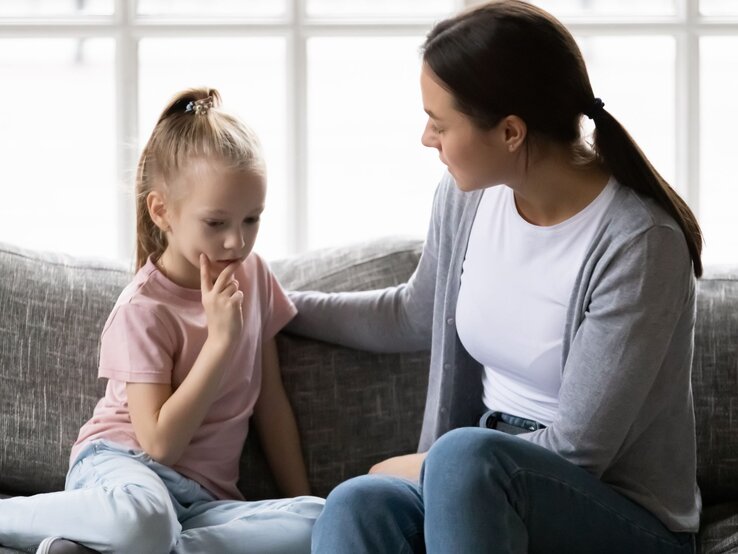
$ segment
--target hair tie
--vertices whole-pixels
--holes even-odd
[[[186,105],[185,113],[193,112],[197,115],[205,115],[208,113],[209,109],[213,107],[213,101],[212,96],[205,97],[207,98],[191,101]]]
[[[599,98],[594,98],[591,108],[583,112],[589,119],[595,120],[601,116],[604,110],[605,103]]]

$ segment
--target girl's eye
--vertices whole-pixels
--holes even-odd
[[[208,227],[213,228],[217,228],[223,225],[223,221],[209,220],[205,220],[205,223]]]

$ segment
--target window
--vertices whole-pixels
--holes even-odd
[[[212,85],[221,91],[225,105],[253,126],[263,141],[269,174],[269,197],[257,249],[269,259],[310,249],[392,234],[424,236],[435,185],[444,170],[435,153],[419,144],[424,120],[418,84],[419,48],[431,24],[474,0],[212,0],[206,3],[190,0],[5,0],[0,5],[0,100],[5,108],[0,136],[2,199],[0,206],[0,241],[79,255],[132,259],[134,245],[133,176],[138,153],[166,100],[179,89],[195,85]],[[737,177],[728,165],[736,145],[732,130],[738,128],[738,110],[732,102],[738,92],[738,10],[736,0],[540,0],[535,2],[560,17],[575,34],[587,61],[595,92],[631,132],[655,165],[697,212],[706,235],[705,263],[738,263]]]

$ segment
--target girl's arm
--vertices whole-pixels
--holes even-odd
[[[146,453],[158,462],[170,466],[177,462],[200,426],[217,395],[225,366],[237,337],[241,334],[243,325],[242,307],[243,294],[233,276],[238,264],[232,264],[222,271],[214,283],[211,282],[208,260],[201,260],[201,276],[203,300],[208,322],[208,337],[190,372],[177,389],[173,390],[170,384],[128,383],[126,387],[129,411],[137,440]]]
[[[283,386],[275,338],[270,338],[262,344],[262,385],[260,395],[254,410],[254,421],[260,437],[260,441],[270,467],[282,493],[291,497],[311,494],[296,424],[292,409]]]

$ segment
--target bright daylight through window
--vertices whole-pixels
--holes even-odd
[[[0,8],[0,105],[7,106],[0,135],[2,198],[0,205],[0,242],[79,255],[132,259],[134,228],[132,178],[138,153],[160,108],[174,92],[188,86],[210,85],[220,90],[225,104],[253,126],[263,141],[268,169],[269,199],[257,248],[268,260],[306,250],[394,234],[424,237],[434,188],[444,169],[435,152],[419,144],[425,120],[418,85],[420,43],[433,22],[465,6],[463,0],[213,0],[206,3],[193,0],[2,0]],[[577,37],[588,64],[595,93],[606,101],[607,109],[628,128],[657,168],[697,212],[706,237],[705,264],[738,263],[738,183],[732,165],[738,116],[733,100],[738,96],[738,3],[734,0],[539,0],[535,2],[561,18]]]

